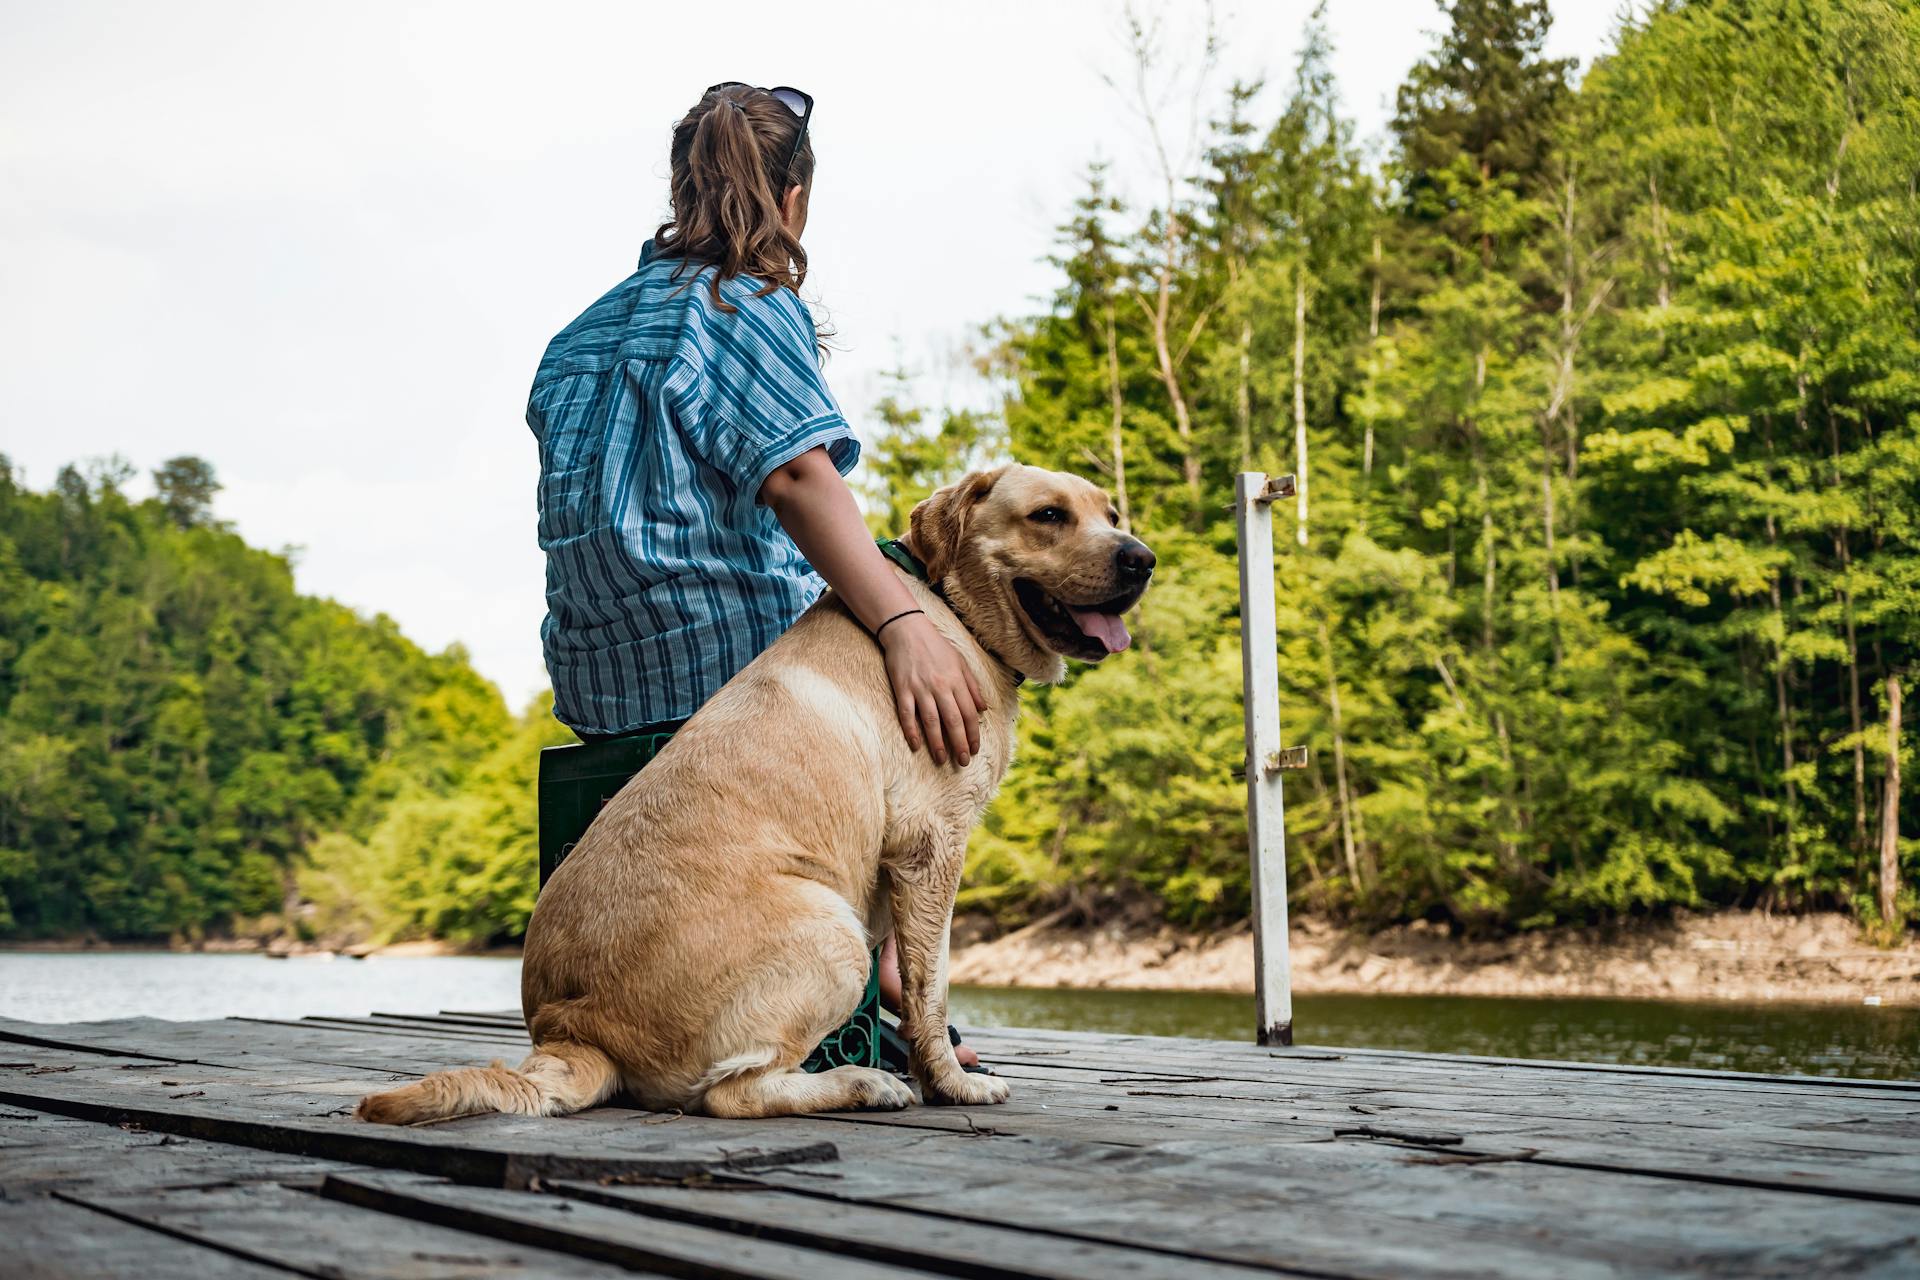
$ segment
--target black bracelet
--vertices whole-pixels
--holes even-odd
[[[904,617],[916,614],[924,614],[924,610],[919,608],[913,608],[893,615],[873,630],[873,638],[878,642],[881,634],[888,626]]]

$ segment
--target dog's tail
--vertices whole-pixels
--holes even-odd
[[[548,1116],[569,1114],[604,1102],[618,1090],[621,1078],[613,1060],[597,1048],[569,1040],[536,1045],[534,1052],[514,1070],[497,1059],[487,1068],[460,1068],[438,1072],[401,1087],[363,1097],[356,1108],[356,1117],[377,1124],[411,1124],[493,1112]]]

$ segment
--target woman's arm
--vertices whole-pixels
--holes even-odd
[[[870,633],[893,616],[918,607],[912,594],[874,543],[850,490],[823,447],[816,447],[775,470],[763,484],[758,498],[770,508],[801,551]],[[915,613],[892,622],[879,637],[902,731],[911,750],[918,750],[923,739],[934,762],[944,764],[949,756],[964,767],[979,749],[979,715],[987,705],[959,651],[921,614]]]

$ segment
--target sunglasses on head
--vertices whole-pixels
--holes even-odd
[[[792,167],[806,138],[814,101],[811,95],[789,86],[764,87],[749,85],[744,82],[724,82],[707,87],[703,97],[721,90],[739,87],[755,89],[772,97],[799,119],[800,125],[785,163],[780,171],[783,176],[791,173]]]

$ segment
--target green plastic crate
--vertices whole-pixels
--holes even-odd
[[[561,862],[579,842],[602,807],[672,739],[671,729],[627,736],[590,744],[574,744],[542,749],[538,775],[539,879],[542,889]],[[827,1037],[804,1061],[802,1068],[812,1073],[843,1065],[874,1066],[879,1065],[877,952],[871,957],[866,991],[848,1022]]]
[[[672,739],[672,729],[587,744],[571,744],[541,750],[538,777],[539,879],[542,889],[565,857],[575,847],[604,805]]]

